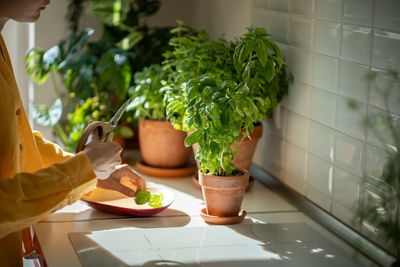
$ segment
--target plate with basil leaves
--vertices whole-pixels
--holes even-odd
[[[168,189],[157,184],[149,183],[146,188],[146,190],[138,190],[135,197],[130,197],[116,191],[100,188],[96,188],[81,198],[85,202],[90,206],[98,210],[115,214],[139,216],[150,216],[158,213],[165,209],[170,205],[171,205],[175,198],[173,193]]]

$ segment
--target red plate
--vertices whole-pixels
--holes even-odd
[[[141,205],[136,204],[135,199],[122,194],[116,191],[99,188],[96,188],[81,198],[84,201],[93,208],[106,212],[123,215],[144,216],[150,216],[160,212],[168,207],[174,200],[174,196],[172,192],[167,189],[163,187],[150,185],[151,186],[147,186],[147,190],[154,194],[158,194],[162,192],[163,196],[162,206],[157,208],[151,207],[148,203]]]

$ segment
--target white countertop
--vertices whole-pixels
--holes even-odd
[[[163,185],[174,193],[176,199],[169,208],[154,216],[158,216],[199,215],[200,210],[205,207],[202,195],[201,190],[197,188],[193,182],[191,177],[177,178],[162,178],[146,177],[146,181],[152,182]],[[273,212],[296,211],[296,208],[291,205],[278,195],[256,181],[252,189],[246,193],[241,207],[248,212]],[[79,201],[71,205],[66,207],[47,217],[46,221],[76,221],[100,219],[120,218],[124,216],[110,214],[95,210],[86,205],[83,201]]]
[[[243,235],[239,229],[247,226],[250,232],[261,225],[277,223],[305,223],[317,231],[315,236],[323,236],[330,240],[331,244],[326,244],[326,252],[316,253],[321,256],[309,258],[312,253],[309,248],[303,248],[304,252],[298,252],[295,258],[292,254],[292,259],[310,261],[323,264],[327,261],[332,261],[331,256],[328,252],[334,244],[351,254],[356,252],[297,210],[280,196],[256,181],[252,189],[245,194],[242,206],[247,212],[247,216],[242,224],[233,226],[215,226],[205,223],[200,216],[200,211],[204,206],[200,190],[194,185],[191,177],[179,178],[155,178],[147,177],[147,180],[167,186],[175,195],[175,201],[169,208],[151,217],[131,217],[108,214],[92,209],[81,201],[66,207],[49,216],[46,220],[33,226],[36,233],[47,263],[49,267],[62,266],[83,266],[69,238],[69,234],[76,232],[78,237],[84,237],[100,248],[96,253],[108,251],[104,256],[116,258],[121,262],[121,266],[140,266],[156,257],[167,258],[176,262],[180,261],[197,265],[212,266],[227,263],[227,255],[239,263],[252,262],[256,266],[263,266],[267,257],[289,257],[281,254],[288,246],[295,251],[301,244],[275,240],[269,247],[275,246],[275,250],[264,249],[260,251],[254,248],[266,245],[263,238],[256,240],[255,236],[245,238],[254,241],[244,241],[244,237],[252,234]],[[184,229],[188,229],[195,240],[197,233],[208,233],[214,231],[210,236],[219,237],[211,240],[206,239],[199,243],[193,240],[193,247],[188,246],[186,239],[178,239],[171,243],[171,238],[163,237],[173,233],[177,236],[182,236]],[[142,240],[141,238],[155,232],[159,233],[161,245],[154,247],[151,242],[147,246],[132,247],[132,240]],[[119,240],[120,246],[128,248],[122,252],[120,248],[115,251],[107,246],[115,243],[111,238],[119,234],[123,234]],[[244,243],[240,243],[241,249],[240,257],[234,253],[237,240]],[[88,236],[95,237],[101,236],[102,242],[95,242],[80,232],[87,232]],[[323,243],[315,239],[308,241],[309,245],[318,249],[318,243]],[[109,266],[99,256],[97,265]],[[204,242],[215,243],[214,249],[204,245]],[[260,233],[271,231],[268,227],[263,227]],[[284,264],[297,263],[289,260]],[[225,240],[223,244],[219,244],[220,240]],[[361,257],[362,262],[367,261]],[[358,259],[353,263],[358,264]],[[207,253],[208,250],[215,253]]]

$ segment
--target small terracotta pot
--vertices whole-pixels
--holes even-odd
[[[226,217],[237,216],[240,210],[242,201],[245,193],[245,190],[249,181],[249,172],[243,169],[238,169],[244,173],[244,175],[238,176],[216,176],[203,174],[199,169],[199,182],[202,188],[203,197],[206,204],[206,208],[207,214],[222,217]]]
[[[150,120],[145,120],[139,119],[139,145],[143,160],[147,165],[164,168],[173,168],[182,166],[189,161],[190,153],[190,149],[184,146],[184,142],[186,135],[183,131],[179,131],[174,129],[170,122],[166,121]]]
[[[258,141],[262,136],[262,132],[263,128],[262,124],[259,124],[254,127],[254,131],[250,134],[251,140],[247,137],[245,138],[239,147],[238,152],[235,156],[234,160],[232,161],[235,165],[237,168],[241,168],[249,171]],[[236,148],[236,144],[232,146],[231,145],[231,149],[235,149]],[[239,140],[243,137],[242,132],[241,133],[238,140]]]
[[[262,124],[259,124],[254,127],[254,131],[250,135],[251,139],[245,138],[239,147],[238,152],[235,156],[233,162],[237,168],[241,168],[249,171],[258,141],[262,136],[263,127]],[[197,144],[193,144],[192,148],[195,155],[197,152]],[[231,146],[231,149],[235,149],[237,143]],[[195,161],[199,170],[200,168],[198,161]],[[242,131],[239,137],[238,142],[242,137]]]

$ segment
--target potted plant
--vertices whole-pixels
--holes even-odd
[[[179,26],[173,31],[176,35],[170,42],[174,49],[163,54],[166,59],[163,63],[164,68],[168,69],[170,73],[169,85],[166,90],[165,101],[167,108],[167,117],[177,128],[181,127],[186,131],[190,131],[186,122],[187,116],[186,111],[189,105],[186,97],[189,90],[188,81],[193,78],[210,73],[217,79],[233,81],[238,86],[250,91],[246,101],[239,101],[240,106],[267,100],[266,106],[258,115],[258,120],[254,120],[254,127],[241,143],[233,161],[237,166],[248,170],[252,160],[258,139],[262,137],[262,125],[260,121],[263,117],[271,115],[272,111],[287,92],[291,77],[287,74],[279,47],[271,40],[267,38],[265,31],[261,29],[252,29],[238,41],[229,42],[221,38],[216,41],[209,40],[208,35],[205,31],[200,31],[194,35],[182,35],[188,31],[179,21]],[[256,51],[265,54],[266,61],[254,61],[253,57],[257,58]],[[195,143],[193,149],[195,153],[197,148]]]
[[[178,168],[184,166],[188,161],[190,157],[190,150],[184,146],[184,142],[186,135],[183,131],[174,128],[170,122],[166,120],[166,110],[163,102],[165,91],[161,89],[166,83],[167,73],[158,63],[144,68],[141,72],[137,72],[134,77],[136,86],[131,88],[130,92],[130,96],[133,100],[127,108],[128,111],[133,111],[135,118],[139,119],[139,141],[140,149],[144,163],[152,167],[167,168]]]
[[[51,126],[56,134],[69,151],[74,151],[80,135],[89,119],[108,120],[128,97],[128,90],[133,84],[132,74],[151,63],[162,62],[162,52],[168,47],[169,33],[169,28],[155,28],[147,26],[144,19],[157,11],[161,1],[156,0],[128,1],[130,0],[113,1],[95,0],[90,3],[89,12],[98,17],[103,25],[103,33],[99,40],[93,41],[89,38],[95,33],[92,29],[86,29],[80,30],[78,24],[84,0],[71,0],[68,9],[67,15],[70,35],[48,50],[34,48],[27,52],[26,65],[28,73],[33,80],[40,84],[46,81],[50,76],[57,98],[52,107],[41,106],[36,108],[35,117],[36,121],[46,126]],[[131,114],[124,114],[121,127],[116,134],[126,138],[132,137],[131,123],[133,123]],[[55,73],[59,74],[62,82],[62,88],[58,88]],[[43,118],[53,118],[50,120],[43,120]]]
[[[234,159],[243,140],[254,131],[255,124],[271,113],[286,92],[288,87],[279,87],[282,83],[287,85],[289,80],[284,70],[284,64],[279,47],[269,39],[265,30],[261,28],[250,28],[248,32],[236,43],[231,57],[234,68],[226,68],[227,73],[221,75],[213,72],[207,72],[201,76],[190,79],[186,84],[184,113],[182,123],[184,130],[192,131],[185,140],[185,146],[198,145],[196,157],[200,164],[199,179],[206,205],[207,214],[223,218],[238,216],[245,189],[249,179],[249,174],[247,170],[235,166]]]

